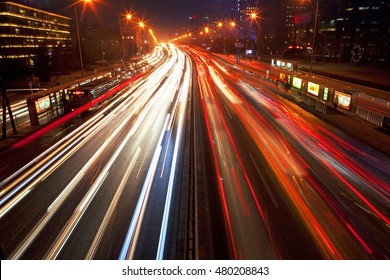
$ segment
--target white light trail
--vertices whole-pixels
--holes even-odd
[[[128,167],[123,177],[116,193],[107,211],[93,240],[89,250],[86,255],[85,259],[92,259],[96,253],[100,242],[103,237],[104,232],[119,202],[119,199],[121,196],[128,180],[136,162],[142,150],[138,147],[135,154]]]
[[[123,245],[119,256],[119,260],[132,259],[134,254],[135,248],[135,244],[137,243],[138,235],[141,226],[142,220],[146,206],[150,191],[153,180],[162,148],[161,145],[166,128],[170,115],[168,114],[164,123],[164,125],[159,138],[147,175],[134,212],[131,222],[126,235],[125,240]]]

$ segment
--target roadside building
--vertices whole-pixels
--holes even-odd
[[[0,2],[0,36],[1,40],[0,47],[0,59],[2,74],[10,74],[10,70],[17,73],[21,71],[25,73],[27,69],[37,67],[38,65],[43,66],[50,67],[55,57],[61,56],[66,53],[70,53],[72,43],[69,23],[71,19],[67,17],[26,6],[12,2]],[[6,67],[7,73],[3,73]]]

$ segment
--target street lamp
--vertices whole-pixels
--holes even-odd
[[[139,43],[141,50],[141,55],[143,54],[145,50],[144,45],[144,36],[143,31],[145,27],[145,23],[143,21],[139,21],[138,25],[140,29],[139,35],[139,39],[140,45]]]
[[[79,27],[78,20],[78,15],[76,6],[75,4],[74,8],[76,23],[76,28],[78,41],[79,55],[81,67],[81,76],[84,77],[84,68],[83,61],[81,44]],[[82,1],[78,1],[78,3],[80,2],[84,2],[84,5],[87,4],[91,5],[92,4],[92,0],[80,0]]]
[[[76,25],[77,36],[78,40],[79,56],[81,67],[81,76],[84,77],[84,73],[83,62],[81,46],[80,34],[79,29],[78,18],[76,6],[74,8],[75,13]]]
[[[260,15],[259,17],[258,12],[252,12],[250,15],[251,20],[253,20],[257,22],[258,27],[257,44],[258,61],[260,62]]]
[[[312,74],[312,70],[314,57],[315,43],[316,34],[317,26],[318,10],[318,6],[319,0],[316,0],[315,16],[314,23],[313,35],[312,44],[311,62],[310,63],[310,75]]]
[[[128,13],[122,18],[123,15],[120,15],[119,18],[119,22],[121,35],[122,49],[122,60],[125,65],[125,44],[124,37],[125,35],[123,31],[124,28],[123,25],[124,20],[126,23],[126,28],[127,30],[127,25],[128,21],[132,20],[132,14]]]
[[[223,36],[223,53],[226,53],[226,40],[225,29],[222,29],[223,25],[223,24],[220,20],[217,24],[217,25],[219,32],[219,36]],[[222,33],[221,31],[222,30]]]

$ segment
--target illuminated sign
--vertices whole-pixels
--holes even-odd
[[[351,95],[337,91],[335,91],[335,101],[339,107],[346,109],[346,110],[350,110],[351,100]]]
[[[37,111],[38,115],[39,114],[51,108],[50,100],[49,96],[44,96],[46,97],[39,98],[35,103]]]
[[[272,59],[271,61],[271,65],[274,67],[282,68],[289,71],[298,71],[298,63],[296,62],[292,62],[280,60],[276,60]]]
[[[320,95],[319,94],[319,88],[320,88],[319,84],[314,83],[310,82],[308,82],[308,86],[307,91],[312,94],[316,96]]]
[[[302,79],[295,77],[293,77],[293,84],[292,82],[293,87],[298,88],[296,89],[301,89],[302,87]]]
[[[328,87],[324,87],[323,98],[323,100],[327,101],[328,99],[329,92],[329,88]]]

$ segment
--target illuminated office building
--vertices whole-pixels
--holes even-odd
[[[11,2],[0,2],[0,36],[1,40],[0,47],[0,59],[3,60],[18,62],[23,62],[27,67],[32,66],[39,55],[43,55],[51,58],[55,53],[60,55],[70,50],[71,45],[70,18],[41,10]]]

